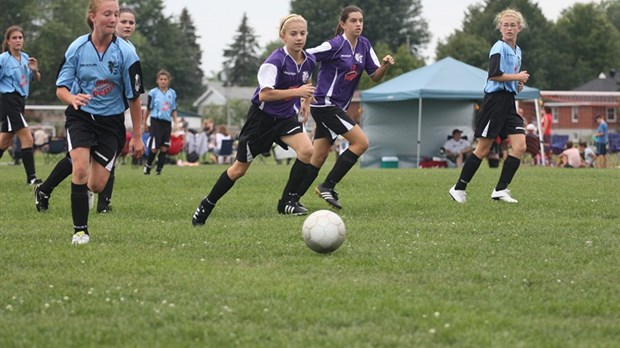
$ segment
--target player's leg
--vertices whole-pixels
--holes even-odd
[[[307,209],[299,204],[299,194],[300,188],[309,171],[310,162],[313,152],[313,146],[306,132],[302,132],[293,135],[282,137],[281,140],[296,151],[297,158],[291,168],[288,180],[283,191],[282,196],[278,204],[278,213],[283,214],[303,215],[307,213]]]
[[[112,210],[111,203],[112,195],[115,179],[115,172],[116,166],[115,164],[110,172],[108,180],[105,186],[98,196],[97,213],[106,213]]]
[[[165,164],[166,158],[167,160],[167,155],[169,147],[165,146],[161,146],[158,153],[157,160],[156,175],[161,175],[161,172]]]
[[[90,148],[84,147],[79,147],[71,150],[70,154],[72,163],[71,205],[73,223],[74,227],[74,233],[72,241],[73,244],[84,244],[89,242],[88,221],[89,210],[88,201],[88,188],[90,153]]]
[[[42,184],[35,186],[35,204],[38,211],[42,212],[49,209],[49,200],[54,189],[73,172],[71,157],[67,156],[61,159],[56,165],[46,180]]]

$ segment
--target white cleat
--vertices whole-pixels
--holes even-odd
[[[499,200],[510,203],[518,203],[517,199],[512,198],[510,194],[510,190],[506,189],[498,191],[494,190],[493,191],[491,197],[492,199],[497,201]]]
[[[93,192],[89,190],[88,191],[88,200],[89,210],[92,210],[94,208],[95,202],[95,196]]]
[[[461,204],[462,204],[466,203],[467,198],[467,194],[465,190],[456,190],[454,185],[449,191],[449,193],[453,200]]]
[[[72,242],[73,245],[78,245],[87,244],[90,240],[90,239],[89,235],[82,231],[79,231],[73,235]]]

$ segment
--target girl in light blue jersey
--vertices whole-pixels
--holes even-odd
[[[19,26],[11,26],[6,31],[0,56],[0,121],[2,125],[0,133],[0,158],[8,147],[12,144],[14,136],[17,135],[21,143],[21,150],[23,163],[26,173],[28,184],[33,185],[42,182],[36,177],[34,159],[32,148],[33,144],[33,138],[24,116],[25,100],[29,94],[29,87],[32,80],[41,80],[41,75],[38,69],[38,62],[36,58],[28,56],[22,49],[24,41],[24,32]]]
[[[500,178],[491,195],[492,200],[517,203],[516,199],[512,198],[508,187],[518,168],[526,149],[525,125],[522,118],[517,112],[515,104],[515,95],[520,92],[529,78],[527,71],[520,71],[521,63],[521,50],[517,44],[517,35],[527,25],[521,13],[512,9],[506,9],[498,14],[495,19],[496,26],[503,37],[494,44],[489,53],[489,67],[484,100],[479,112],[474,135],[478,140],[478,144],[475,149],[473,155],[466,160],[457,183],[449,191],[450,196],[457,202],[462,204],[466,202],[466,187],[475,174],[480,165],[482,159],[486,157],[496,136],[510,140],[511,148],[509,155],[504,162]]]
[[[113,35],[119,14],[119,6],[117,0],[90,0],[87,16],[87,22],[93,33],[78,38],[70,45],[61,64],[56,82],[58,99],[69,105],[65,112],[68,147],[73,167],[72,175],[71,202],[74,227],[73,244],[84,244],[89,242],[88,219],[88,189],[94,192],[100,192],[108,180],[110,171],[125,141],[124,111],[129,108],[132,120],[133,131],[129,147],[134,156],[142,156],[144,148],[141,138],[141,107],[139,97],[143,92],[142,81],[142,73],[139,58],[129,44]],[[75,82],[77,89],[73,89]]]

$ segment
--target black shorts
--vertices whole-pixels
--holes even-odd
[[[252,104],[249,110],[247,119],[240,133],[236,159],[240,162],[248,163],[260,154],[270,152],[274,142],[288,150],[288,145],[281,141],[281,137],[304,132],[303,125],[294,117],[283,119],[274,117],[260,110],[256,105]]]
[[[345,111],[338,107],[334,106],[327,106],[325,107],[311,107],[311,113],[316,125],[314,139],[325,138],[329,139],[332,144],[333,144],[337,137],[348,132],[357,124]]]
[[[525,129],[523,119],[517,112],[515,104],[514,94],[507,92],[495,92],[486,94],[479,112],[474,135],[477,138],[495,138],[499,135],[502,140],[507,138],[510,134],[525,134]]]
[[[0,94],[0,114],[1,118],[0,120],[2,124],[1,129],[1,133],[13,133],[23,128],[29,127],[23,114],[25,109],[25,98],[15,91],[14,93]]]
[[[71,105],[65,110],[66,120],[65,125],[69,152],[76,148],[83,147],[90,149],[91,157],[97,162],[107,169],[111,170],[115,162],[116,157],[120,154],[125,142],[125,137],[126,131],[124,123],[125,118],[124,113],[110,116],[100,116],[90,114],[81,110],[75,110]]]
[[[161,148],[163,146],[170,147],[171,131],[171,122],[163,120],[151,118],[150,133],[147,143],[147,148],[154,150]]]
[[[608,151],[607,150],[607,143],[601,143],[597,142],[596,145],[596,154],[599,155],[606,155]]]

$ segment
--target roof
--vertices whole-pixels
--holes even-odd
[[[613,92],[620,91],[620,78],[615,70],[611,70],[608,76],[603,73],[600,74],[598,78],[589,81],[584,84],[573,89],[573,91],[604,91]]]
[[[488,76],[488,72],[450,57],[447,57],[435,63],[409,72],[361,92],[362,101],[369,102],[396,101],[414,99],[447,99],[458,100],[469,99],[473,100],[484,99],[484,86]],[[540,93],[538,89],[526,86],[522,92],[517,95],[517,99],[534,99],[539,98]]]
[[[257,87],[224,86],[222,82],[218,81],[208,81],[205,92],[199,97],[196,100],[193,104],[194,108],[202,104],[213,105],[224,105],[227,100],[250,100],[255,92],[256,88]]]

